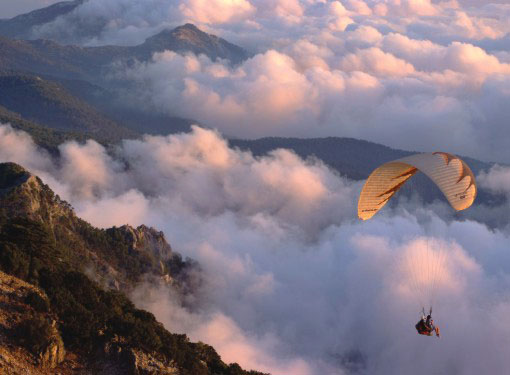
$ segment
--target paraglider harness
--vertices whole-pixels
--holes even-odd
[[[425,311],[423,307],[422,312],[422,317],[419,322],[415,325],[415,327],[419,335],[433,336],[434,334],[438,337],[440,336],[439,332],[439,328],[434,326],[432,322],[432,318],[431,316],[432,312],[432,308],[431,307],[429,313],[426,317],[425,315]]]

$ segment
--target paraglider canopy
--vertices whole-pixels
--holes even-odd
[[[445,196],[452,207],[458,211],[463,210],[471,206],[477,194],[477,188],[474,174],[464,161],[454,155],[442,152],[416,154],[386,163],[375,169],[368,178],[359,197],[358,208],[358,215],[360,219],[365,220],[369,219],[377,213],[411,177],[419,171],[423,172],[435,183]]]

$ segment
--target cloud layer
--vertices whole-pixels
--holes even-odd
[[[183,305],[170,289],[142,284],[132,296],[139,306],[149,309],[172,331],[188,333],[193,340],[202,340],[214,346],[226,361],[236,361],[244,367],[280,374],[315,375],[324,374],[392,374],[396,373],[437,374],[504,374],[507,368],[508,326],[504,323],[510,311],[510,256],[507,248],[509,233],[507,229],[490,230],[484,223],[471,220],[443,220],[436,213],[443,208],[437,205],[409,204],[398,205],[396,211],[388,207],[371,221],[361,222],[356,219],[355,205],[361,186],[334,173],[319,162],[303,160],[285,149],[261,158],[231,148],[217,132],[194,127],[192,133],[123,142],[118,148],[107,150],[93,141],[82,144],[72,142],[60,146],[61,157],[57,162],[36,147],[27,135],[4,126],[0,130],[0,161],[16,161],[28,167],[75,207],[78,214],[98,226],[147,223],[163,230],[175,250],[200,261],[206,283]],[[434,317],[444,333],[441,339],[419,337],[413,329],[422,305],[428,305],[433,299]],[[499,166],[478,179],[488,188],[506,186],[508,170]]]
[[[202,56],[181,56],[169,51],[156,54],[150,62],[116,72],[115,76],[139,82],[140,91],[133,94],[138,103],[169,114],[193,119],[233,137],[293,136],[303,137],[345,136],[365,139],[408,150],[428,151],[443,150],[472,156],[489,161],[510,162],[507,146],[510,136],[507,126],[510,70],[510,5],[505,1],[480,2],[467,0],[345,0],[341,1],[283,0],[143,0],[89,0],[69,14],[35,29],[34,36],[92,45],[103,44],[137,44],[160,30],[189,22],[249,49],[256,55],[235,68],[224,62],[212,62]]]
[[[301,40],[284,52],[273,50],[255,56],[235,69],[221,63],[213,63],[205,57],[182,56],[169,51],[155,55],[152,61],[127,72],[125,77],[148,85],[143,93],[147,103],[165,112],[191,118],[219,129],[227,135],[238,137],[287,136],[345,136],[365,139],[404,149],[430,151],[440,149],[488,160],[510,161],[506,146],[510,140],[506,125],[506,105],[510,65],[474,45],[458,42],[443,46],[428,42],[414,40],[400,34],[392,33],[383,36],[374,29],[367,30],[374,33],[375,46],[361,48],[352,46],[336,52],[323,45]],[[358,30],[346,33],[353,45],[357,45]]]

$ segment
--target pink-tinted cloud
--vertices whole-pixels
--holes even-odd
[[[260,159],[232,148],[214,131],[195,128],[192,133],[127,141],[109,153],[92,143],[61,145],[61,160],[54,162],[36,148],[28,136],[2,126],[0,159],[26,163],[29,169],[37,168],[50,187],[62,190],[77,212],[95,225],[148,224],[163,230],[175,250],[200,261],[202,286],[185,298],[166,285],[140,284],[132,296],[138,306],[151,310],[172,332],[185,332],[193,339],[213,344],[224,360],[237,362],[242,366],[281,375],[290,373],[311,375],[328,374],[342,375],[356,370],[371,374],[413,373],[430,374],[451,365],[465,373],[504,373],[507,367],[508,331],[500,322],[510,311],[508,300],[510,261],[507,230],[489,230],[485,224],[471,220],[440,219],[441,204],[399,203],[394,211],[389,207],[372,220],[364,222],[356,220],[355,203],[361,186],[339,176],[317,162],[302,160],[288,151],[282,150]],[[442,328],[443,337],[432,346],[429,338],[419,337],[413,328],[423,304],[427,309],[432,295],[435,322]],[[73,187],[73,177],[61,172],[75,166],[83,186],[93,186],[94,193]],[[494,171],[481,186],[504,183],[505,169]],[[83,165],[95,165],[111,174],[83,173]],[[415,356],[423,350],[423,344],[432,351],[429,356]],[[119,168],[117,160],[122,160],[126,168]],[[473,331],[477,332],[479,340],[472,340]],[[435,287],[434,293],[427,293],[431,286]]]
[[[248,0],[216,0],[212,1],[196,0],[191,0],[188,2],[180,4],[179,8],[182,13],[189,21],[194,22],[216,24],[220,24],[233,21],[238,21],[250,17],[255,11],[254,7]]]

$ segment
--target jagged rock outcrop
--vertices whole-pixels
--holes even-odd
[[[48,223],[50,226],[63,217],[70,218],[74,218],[75,216],[71,206],[67,202],[63,201],[48,188],[38,177],[31,174],[20,166],[14,163],[4,163],[0,165],[0,211],[4,216],[13,217],[17,217],[22,216]]]
[[[49,311],[39,311],[38,305],[35,301],[44,301],[48,304],[48,298],[42,290],[17,278],[0,271],[0,374],[17,374],[28,373],[32,374],[47,373],[61,364],[64,360],[66,352],[62,338],[58,329],[54,315]],[[45,333],[38,329],[32,337],[26,337],[26,329],[39,328],[34,322],[42,322],[42,327],[47,329]]]
[[[124,233],[127,240],[130,244],[130,249],[138,251],[146,251],[150,252],[163,261],[169,260],[173,254],[172,250],[165,237],[163,232],[144,225],[134,228],[128,225],[124,225],[118,228],[119,231]]]
[[[181,372],[173,361],[169,361],[156,353],[150,353],[138,348],[131,348],[120,338],[116,337],[111,341],[104,345],[103,351],[97,357],[102,358],[100,367],[97,371],[107,373],[118,373],[133,375],[177,375]]]
[[[52,369],[56,367],[64,361],[66,352],[65,350],[64,343],[56,327],[56,322],[53,320],[52,325],[51,335],[47,345],[40,350],[38,354],[38,361],[41,367],[45,368]]]
[[[172,363],[167,363],[163,360],[158,359],[152,354],[144,352],[140,350],[131,350],[132,354],[134,358],[133,367],[133,375],[178,375],[179,371]]]
[[[0,216],[7,218],[21,217],[43,223],[45,228],[50,231],[55,241],[72,244],[73,252],[65,254],[69,261],[87,270],[88,274],[103,285],[114,289],[128,291],[143,277],[151,276],[177,285],[186,281],[185,270],[197,265],[189,261],[183,261],[179,254],[172,250],[163,233],[144,225],[134,228],[128,225],[101,230],[93,227],[76,216],[70,204],[64,201],[37,177],[31,174],[19,165],[12,163],[2,163],[0,167]]]

